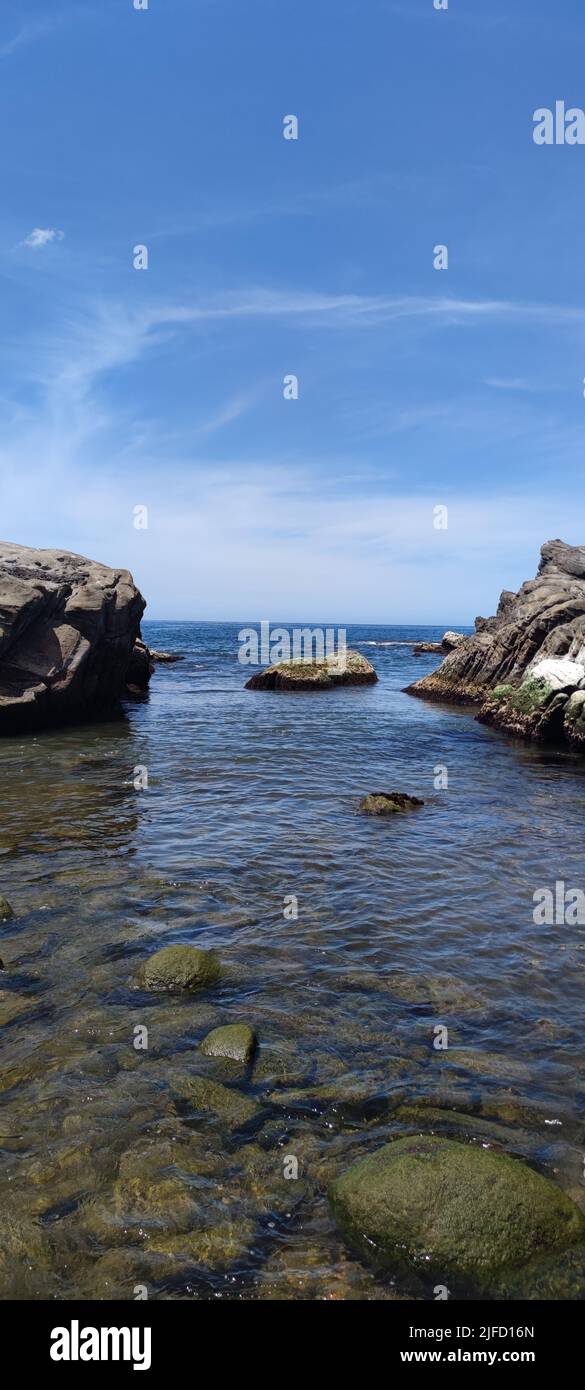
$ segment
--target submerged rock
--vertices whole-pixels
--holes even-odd
[[[557,539],[543,545],[537,578],[523,584],[517,594],[503,591],[495,617],[476,619],[476,633],[460,641],[438,669],[408,688],[410,693],[424,698],[479,705],[478,720],[517,736],[568,742],[572,747],[585,748],[585,702],[574,698],[585,691],[585,547],[572,547]]]
[[[255,1101],[245,1096],[239,1091],[205,1077],[187,1074],[174,1080],[174,1091],[179,1098],[187,1102],[194,1111],[214,1113],[228,1129],[239,1129],[262,1114],[262,1107]]]
[[[48,1235],[37,1222],[9,1204],[8,1194],[5,1190],[0,1215],[0,1298],[12,1300],[42,1298],[47,1297],[44,1284],[52,1262],[51,1250]]]
[[[19,995],[9,991],[0,990],[0,1028],[16,1021],[24,1015],[31,1012],[32,1003],[30,997],[23,995]]]
[[[246,689],[293,690],[316,690],[329,689],[339,685],[347,685],[372,684],[378,681],[377,673],[369,661],[356,651],[349,649],[321,660],[310,661],[300,658],[274,665],[252,676],[246,684]]]
[[[396,792],[380,792],[369,794],[362,799],[359,805],[359,811],[365,814],[377,816],[392,815],[402,811],[413,809],[424,805],[424,801],[404,793]]]
[[[106,566],[65,551],[34,549],[2,541],[0,551],[0,734],[105,716],[114,712],[125,692],[135,644],[140,641],[140,622],[146,604],[128,571]],[[147,685],[149,676],[141,663],[142,678]]]
[[[5,920],[14,916],[14,910],[6,898],[0,894],[0,920]]]
[[[248,1024],[236,1023],[215,1028],[206,1037],[201,1044],[201,1051],[207,1056],[231,1059],[240,1062],[249,1062],[254,1054],[257,1044],[257,1039],[254,1031]]]
[[[585,1238],[585,1219],[577,1207],[557,1186],[513,1157],[436,1136],[413,1136],[395,1141],[354,1164],[330,1188],[330,1199],[335,1218],[349,1245],[369,1263],[393,1273],[414,1273],[424,1278],[470,1282],[478,1291],[490,1292],[504,1272],[527,1264],[536,1254],[567,1247]]]
[[[188,945],[175,945],[162,948],[139,967],[137,982],[144,988],[155,991],[188,992],[215,984],[221,976],[221,965],[217,953],[212,950],[205,950]]]

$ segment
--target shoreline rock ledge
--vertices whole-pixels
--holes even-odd
[[[145,691],[153,668],[150,655],[140,637],[140,623],[146,603],[127,570],[114,569],[62,550],[35,549],[0,541],[0,735],[103,717],[118,711],[120,698]]]
[[[524,583],[517,593],[503,591],[495,617],[475,619],[476,634],[462,639],[436,670],[407,688],[407,692],[425,699],[480,706],[476,719],[513,735],[568,744],[585,752],[585,546],[571,546],[558,539],[543,544],[537,577]]]

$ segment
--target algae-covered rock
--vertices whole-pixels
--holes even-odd
[[[116,1180],[111,1188],[101,1196],[87,1202],[82,1209],[81,1225],[90,1235],[108,1246],[130,1244],[155,1232],[172,1233],[189,1230],[200,1218],[200,1210],[194,1198],[196,1194],[177,1177],[160,1175],[155,1177],[148,1172],[143,1174],[126,1175]]]
[[[51,1248],[47,1234],[38,1223],[9,1204],[5,1192],[0,1213],[0,1298],[17,1300],[23,1298],[45,1297],[44,1284],[51,1267]]]
[[[228,1129],[238,1129],[263,1113],[261,1106],[238,1091],[205,1077],[186,1074],[181,1078],[177,1079],[174,1084],[175,1093],[189,1104],[194,1111],[215,1113]]]
[[[350,649],[342,649],[337,653],[317,659],[294,658],[265,669],[251,677],[246,684],[246,689],[263,690],[325,690],[340,685],[375,684],[378,680],[377,673],[369,661],[359,653]]]
[[[254,1031],[248,1024],[240,1023],[221,1026],[212,1030],[201,1043],[201,1050],[206,1056],[224,1058],[240,1062],[250,1062],[257,1045],[257,1039]]]
[[[31,1001],[29,997],[22,995],[18,995],[12,992],[0,990],[0,1028],[17,1021],[22,1016],[31,1012]]]
[[[221,966],[216,951],[205,950],[189,945],[171,945],[163,948],[150,957],[139,969],[137,978],[140,986],[153,991],[188,992],[215,984],[221,976]]]
[[[233,1215],[229,1212],[213,1221],[213,1215],[205,1224],[185,1233],[155,1235],[149,1242],[149,1252],[170,1256],[179,1264],[201,1266],[207,1269],[222,1271],[239,1262],[248,1263],[257,1233],[256,1223],[239,1214]]]
[[[381,792],[367,794],[360,802],[359,809],[361,813],[376,816],[392,815],[404,811],[410,810],[424,805],[424,801],[404,793],[396,792]]]
[[[559,1188],[515,1158],[436,1136],[413,1136],[395,1141],[356,1163],[331,1186],[330,1198],[335,1218],[348,1243],[370,1263],[392,1272],[412,1270],[430,1278],[470,1281],[478,1290],[489,1291],[504,1270],[518,1268],[542,1251],[564,1248],[585,1237],[585,1219],[577,1207]]]
[[[6,898],[0,894],[0,920],[5,920],[14,916],[14,910]]]

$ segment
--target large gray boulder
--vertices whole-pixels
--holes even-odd
[[[476,619],[476,633],[460,641],[436,670],[408,688],[410,693],[424,698],[480,705],[479,719],[514,734],[538,738],[565,740],[574,746],[585,747],[585,705],[570,698],[585,687],[585,547],[572,547],[557,539],[543,544],[537,577],[524,583],[518,592],[503,591],[495,617]]]
[[[140,621],[146,604],[128,571],[112,568],[64,551],[34,549],[0,541],[0,734],[101,716],[114,710],[121,696],[127,694],[128,674],[140,635]],[[150,662],[138,661],[142,673],[139,685],[134,668],[132,686],[144,689],[150,675]]]

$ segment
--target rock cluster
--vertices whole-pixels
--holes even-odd
[[[440,642],[426,641],[415,643],[413,645],[413,651],[415,655],[427,652],[433,652],[445,654],[453,650],[461,641],[465,640],[465,634],[460,633],[449,630],[444,635]]]
[[[1,541],[0,546],[0,734],[103,716],[115,710],[129,683],[138,691],[146,689],[152,668],[147,650],[140,641],[140,622],[146,604],[128,571],[112,568],[60,550],[37,550]]]
[[[543,544],[537,577],[523,584],[518,592],[503,591],[495,617],[476,619],[475,634],[460,641],[438,669],[408,688],[410,693],[424,698],[479,705],[478,720],[516,735],[566,742],[576,748],[585,748],[585,547],[571,547],[558,539]]]

